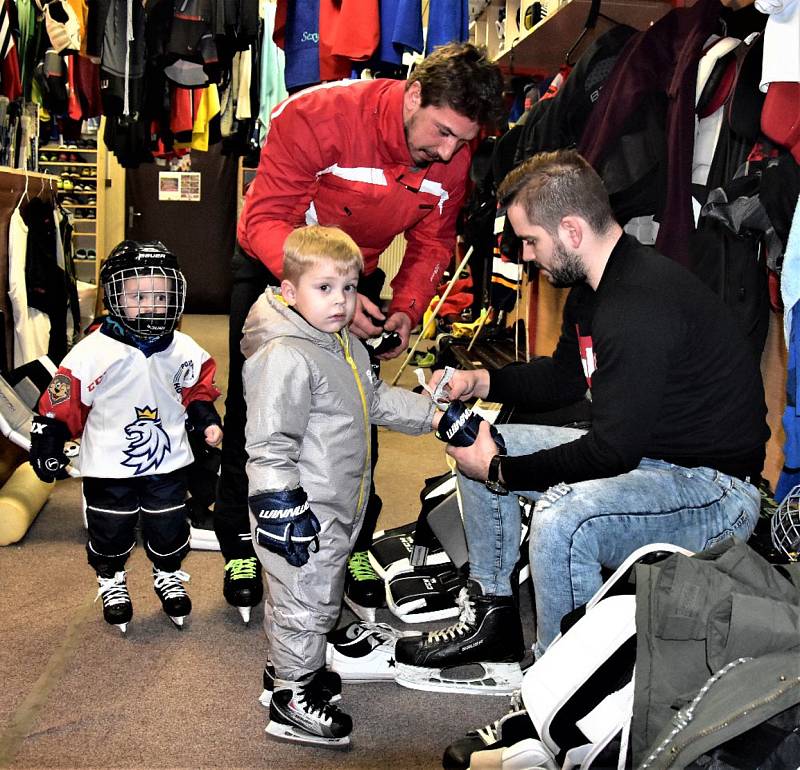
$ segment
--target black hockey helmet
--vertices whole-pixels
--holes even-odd
[[[125,240],[116,246],[104,261],[100,274],[105,306],[113,318],[138,337],[150,340],[166,335],[175,329],[183,311],[186,292],[186,280],[179,268],[177,257],[160,241],[140,241]]]

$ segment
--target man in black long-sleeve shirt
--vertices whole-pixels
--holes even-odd
[[[665,541],[697,552],[732,534],[747,540],[759,515],[759,493],[753,482],[761,471],[769,432],[759,365],[724,303],[687,270],[625,234],[613,217],[601,180],[584,159],[572,150],[535,156],[510,174],[499,191],[509,219],[523,243],[523,260],[535,262],[555,286],[574,286],[565,305],[561,338],[552,357],[492,372],[484,370],[456,372],[445,390],[450,399],[484,398],[537,411],[570,403],[591,391],[592,425],[588,431],[532,425],[498,426],[508,454],[502,455],[485,424],[472,447],[447,449],[457,462],[470,560],[470,580],[460,621],[448,634],[436,633],[398,643],[399,679],[420,675],[412,667],[437,667],[475,662],[514,663],[522,656],[522,635],[509,581],[518,557],[520,529],[519,505],[508,489],[536,500],[531,524],[530,561],[537,609],[537,656],[556,637],[562,616],[590,599],[601,585],[601,567],[614,568],[641,545]]]

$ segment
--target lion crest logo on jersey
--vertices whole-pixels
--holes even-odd
[[[125,434],[130,446],[124,451],[126,458],[121,464],[135,469],[135,475],[141,475],[148,471],[157,469],[171,449],[169,437],[163,427],[158,414],[158,409],[153,409],[147,405],[142,408],[135,407],[136,419],[124,427]]]

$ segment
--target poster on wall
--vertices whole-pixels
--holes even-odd
[[[158,199],[168,201],[201,201],[201,174],[197,172],[159,172],[159,180]]]

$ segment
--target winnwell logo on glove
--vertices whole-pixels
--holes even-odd
[[[301,487],[297,489],[257,494],[249,497],[249,505],[258,522],[256,533],[257,543],[268,550],[281,556],[291,565],[297,567],[304,565],[309,559],[309,551],[316,553],[319,549],[318,534],[320,530],[320,523],[308,504],[307,495]]]

